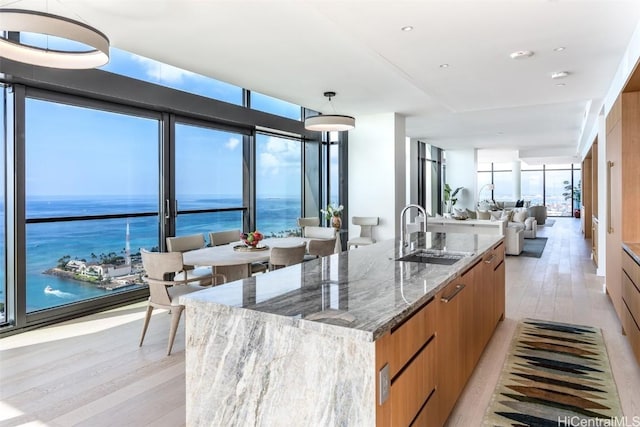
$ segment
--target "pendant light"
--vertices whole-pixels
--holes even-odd
[[[340,115],[333,113],[335,114],[321,114],[306,118],[304,124],[307,130],[324,132],[339,131],[347,131],[355,128],[355,117],[344,115]],[[324,96],[328,98],[330,104],[332,97],[335,97],[336,93],[331,91],[324,92]]]
[[[26,32],[58,37],[85,45],[89,48],[85,50],[57,50],[32,46],[15,41],[5,37],[0,37],[0,57],[24,63],[47,67],[65,69],[85,69],[99,67],[109,62],[109,40],[105,35],[96,29],[83,23],[63,17],[43,12],[17,9],[0,9],[0,32]]]

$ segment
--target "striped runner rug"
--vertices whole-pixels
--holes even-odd
[[[597,328],[530,319],[524,319],[518,325],[499,380],[484,418],[483,426],[547,426],[614,425],[622,419],[622,410],[601,331]]]

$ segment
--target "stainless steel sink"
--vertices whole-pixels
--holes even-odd
[[[473,255],[473,253],[441,250],[433,249],[420,249],[397,259],[397,261],[415,262],[432,264],[447,265],[451,265],[463,258],[467,256]]]

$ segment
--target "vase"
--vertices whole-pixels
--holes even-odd
[[[331,220],[331,225],[337,230],[339,230],[341,227],[342,222],[341,221],[341,217],[337,216],[333,216]]]

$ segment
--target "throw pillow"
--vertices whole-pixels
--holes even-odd
[[[455,217],[458,218],[462,218],[466,219],[468,218],[467,215],[466,210],[462,209],[454,208]]]
[[[503,209],[502,214],[499,219],[503,220],[506,219],[508,223],[512,221],[513,212],[514,214],[513,210],[504,210]]]
[[[516,204],[515,205],[516,208],[524,207],[524,200],[517,200]]]
[[[528,216],[528,212],[525,210],[519,210],[513,214],[513,221],[516,222],[520,223],[524,223],[526,219]]]
[[[498,211],[490,211],[491,219],[496,220],[500,220],[502,216],[504,211],[500,210]]]
[[[478,210],[476,212],[476,218],[480,220],[487,220],[491,219],[491,215],[490,211],[486,211]]]
[[[470,210],[471,209],[466,209],[466,213],[468,218],[472,219],[476,219],[477,217],[476,211]]]

